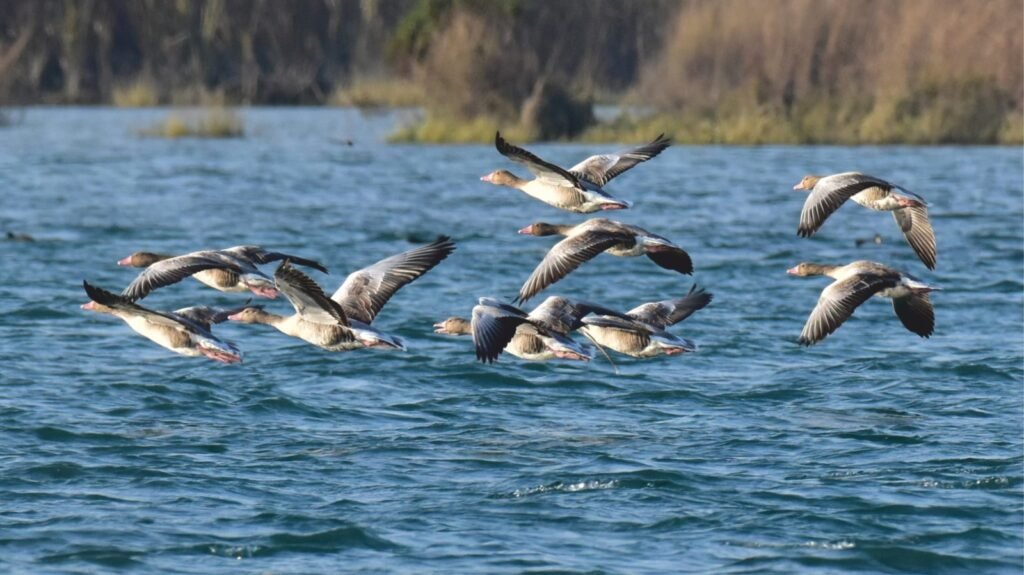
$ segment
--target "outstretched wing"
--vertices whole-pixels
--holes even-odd
[[[624,314],[600,305],[584,301],[573,300],[557,296],[550,296],[528,314],[533,323],[539,323],[552,332],[566,335],[582,326],[581,319],[590,314],[601,314],[611,317],[615,317],[631,323],[633,319]]]
[[[350,324],[341,305],[326,296],[319,285],[309,277],[292,266],[286,259],[279,265],[274,275],[276,289],[287,298],[301,318],[311,322],[330,325],[340,324],[345,325]]]
[[[92,301],[115,310],[126,312],[136,316],[143,317],[152,323],[177,328],[185,328],[199,332],[208,331],[203,326],[188,318],[154,310],[141,306],[124,296],[118,295],[83,281],[83,287],[88,296]]]
[[[529,321],[522,311],[506,304],[499,307],[491,306],[482,300],[473,308],[471,323],[474,345],[477,359],[486,363],[491,363],[495,361],[514,336],[519,325],[523,324]]]
[[[798,233],[801,237],[809,237],[817,231],[828,217],[853,195],[872,187],[891,189],[891,184],[883,180],[855,172],[849,172],[825,177],[818,181],[805,201],[801,212]]]
[[[525,302],[550,285],[560,280],[583,264],[607,249],[625,241],[636,241],[629,235],[620,236],[597,231],[591,231],[572,235],[560,241],[551,248],[526,281],[519,292],[518,301]]]
[[[586,180],[598,186],[602,187],[615,177],[639,164],[655,157],[672,144],[671,140],[662,134],[653,141],[645,145],[629,150],[611,154],[594,155],[584,160],[567,171],[578,178]]]
[[[935,269],[937,253],[934,232],[929,220],[927,208],[922,206],[897,209],[892,212],[893,216],[907,240],[915,252],[928,269]]]
[[[578,188],[584,188],[577,177],[568,171],[556,165],[542,159],[527,150],[511,144],[501,137],[500,132],[496,132],[495,145],[497,151],[506,157],[524,166],[538,178],[559,186],[568,186]]]
[[[243,273],[242,269],[226,257],[217,257],[213,254],[206,255],[201,252],[196,254],[187,254],[156,262],[145,269],[123,290],[122,295],[126,298],[133,301],[144,298],[155,289],[176,283],[198,272],[211,269],[222,269],[238,273]]]
[[[266,264],[277,261],[288,260],[293,264],[300,265],[313,268],[328,274],[328,269],[317,261],[283,253],[268,251],[259,246],[246,245],[244,246],[237,246],[223,250],[232,254],[240,256],[252,262],[259,264]]]
[[[254,307],[262,309],[263,305],[252,306],[250,298],[244,305],[229,309],[223,309],[204,306],[193,306],[176,310],[172,313],[177,316],[183,317],[195,322],[208,330],[212,330],[212,326],[226,321],[229,316],[242,311],[250,307]]]
[[[628,315],[650,325],[660,328],[664,328],[683,321],[695,312],[707,306],[713,300],[713,295],[694,284],[687,295],[679,299],[645,303],[627,312]]]
[[[894,298],[892,302],[895,313],[906,328],[922,337],[927,338],[934,332],[934,310],[928,294],[916,294],[900,298]]]
[[[450,255],[455,249],[455,243],[447,236],[441,236],[432,243],[384,259],[370,266],[350,274],[331,298],[342,306],[348,316],[369,325],[382,308],[399,289],[420,277]]]
[[[799,343],[809,346],[823,339],[833,332],[852,315],[855,309],[879,291],[895,286],[897,282],[896,278],[885,275],[859,274],[832,283],[823,290],[798,339]]]

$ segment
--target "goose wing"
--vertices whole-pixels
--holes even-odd
[[[832,283],[823,290],[815,307],[807,320],[798,340],[803,345],[812,345],[823,339],[833,332],[849,318],[857,307],[881,290],[895,286],[898,279],[887,274],[869,274],[861,273]]]
[[[509,143],[500,136],[500,132],[496,132],[495,145],[497,151],[506,157],[524,166],[537,178],[545,181],[554,185],[578,188],[583,188],[582,184],[575,175],[560,167],[544,160],[524,149]]]
[[[934,310],[928,294],[915,294],[900,298],[894,298],[892,302],[895,313],[906,328],[922,337],[927,338],[934,332]]]
[[[197,252],[193,254],[187,254],[156,262],[145,269],[123,290],[122,295],[132,301],[142,299],[155,289],[176,283],[198,272],[211,269],[221,269],[237,273],[244,273],[243,269],[228,257],[223,257],[213,252]]]
[[[150,323],[172,327],[179,329],[183,328],[197,332],[206,332],[209,331],[200,324],[189,318],[170,313],[162,312],[150,309],[137,304],[130,299],[122,295],[118,295],[83,281],[83,288],[90,299],[97,303],[113,309],[144,318]]]
[[[825,177],[818,181],[805,201],[801,212],[798,233],[801,237],[809,237],[817,231],[828,217],[842,205],[847,199],[864,190],[875,186],[886,189],[891,189],[893,185],[883,180],[855,172],[849,172]]]
[[[671,140],[662,134],[653,141],[642,146],[629,150],[611,154],[594,155],[586,159],[569,169],[568,172],[580,179],[584,179],[598,186],[602,187],[615,177],[639,164],[655,157],[672,144]]]
[[[296,312],[302,319],[315,323],[331,325],[349,325],[345,312],[339,303],[327,297],[320,286],[308,276],[292,266],[286,259],[278,267],[274,275],[275,285],[279,292],[285,296],[293,306]]]
[[[268,251],[260,246],[248,245],[237,246],[223,250],[237,257],[241,257],[257,264],[267,264],[277,261],[288,260],[293,264],[300,265],[313,268],[328,274],[327,268],[317,261],[279,252]]]
[[[539,323],[552,332],[565,335],[583,326],[582,319],[591,314],[601,314],[611,317],[616,317],[624,321],[632,323],[632,319],[621,313],[597,304],[583,301],[576,301],[552,295],[530,312],[529,317],[534,323]]]
[[[915,252],[928,269],[934,269],[936,264],[937,250],[934,232],[929,220],[927,208],[922,206],[897,209],[892,212],[896,222],[899,226],[907,240]]]
[[[486,363],[493,363],[498,357],[514,336],[518,327],[529,322],[526,314],[514,307],[503,303],[499,306],[489,305],[495,301],[485,297],[472,311],[471,325],[474,344],[477,359]]]
[[[653,326],[664,328],[683,321],[695,312],[707,306],[713,299],[713,294],[708,293],[703,289],[694,284],[686,296],[678,299],[646,303],[628,311],[626,315]]]
[[[518,301],[525,302],[548,286],[560,280],[584,263],[611,247],[624,242],[636,241],[633,236],[626,234],[618,234],[592,230],[571,235],[560,241],[551,248],[520,289]]]
[[[226,321],[229,316],[242,311],[249,307],[252,307],[250,298],[244,305],[229,309],[223,309],[206,306],[193,306],[176,310],[172,313],[177,316],[186,318],[202,326],[207,330],[211,330],[212,326]],[[262,309],[262,305],[256,306]]]
[[[351,273],[330,298],[342,306],[348,316],[369,325],[397,290],[420,277],[450,255],[455,249],[455,245],[448,236],[441,236],[432,243],[384,259],[370,266]]]

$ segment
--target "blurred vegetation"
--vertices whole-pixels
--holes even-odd
[[[663,130],[680,142],[746,144],[771,143],[1024,143],[1024,3],[1019,0],[593,0],[573,2],[534,0],[132,0],[5,0],[0,26],[0,103],[112,103],[119,106],[286,104],[324,104],[365,107],[422,106],[423,123],[404,127],[394,138],[406,141],[491,141],[495,127],[524,139],[646,140]],[[643,114],[628,112],[608,123],[597,123],[591,110],[596,99],[651,109]],[[162,133],[203,132],[198,118],[182,113],[168,119]]]
[[[244,123],[241,116],[234,110],[222,107],[212,107],[198,110],[180,111],[172,113],[163,121],[155,125],[140,131],[141,135],[149,137],[172,138],[238,138],[244,136]]]
[[[400,78],[363,78],[355,81],[352,85],[335,89],[331,94],[328,100],[329,105],[364,108],[379,108],[383,107],[396,108],[419,107],[425,104],[425,95],[420,85],[412,81]]]

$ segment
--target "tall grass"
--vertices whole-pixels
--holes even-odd
[[[516,122],[507,122],[493,116],[478,116],[471,118],[465,118],[449,116],[429,115],[423,120],[400,128],[388,138],[391,142],[414,143],[490,143],[494,141],[496,131],[501,131],[504,136],[514,141],[529,141],[535,139],[536,133],[529,127]]]
[[[199,110],[175,112],[171,113],[166,119],[150,127],[140,131],[141,135],[149,137],[172,138],[238,138],[244,136],[245,131],[243,119],[235,110],[221,107],[214,107]]]
[[[905,143],[1014,143],[1020,140],[1020,117],[1024,104],[1024,41],[1021,34],[1024,6],[1019,0],[992,0],[975,4],[954,0],[862,0],[855,2],[808,0],[777,0],[767,4],[746,0],[682,3],[661,57],[645,69],[632,99],[654,105],[667,116],[716,123],[714,131],[676,127],[700,140],[764,142]]]
[[[112,90],[111,99],[114,105],[118,107],[151,107],[159,105],[159,98],[160,90],[152,80],[148,78],[139,78],[129,83],[117,86]]]
[[[328,105],[347,107],[370,108],[378,108],[382,107],[397,108],[420,107],[425,103],[425,96],[421,85],[408,79],[395,78],[376,78],[360,79],[348,86],[337,88],[332,92],[328,99]]]

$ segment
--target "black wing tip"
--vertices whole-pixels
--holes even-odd
[[[88,297],[93,301],[100,304],[109,306],[110,305],[132,301],[125,296],[115,294],[92,284],[83,279],[83,287]]]
[[[501,136],[500,131],[496,131],[494,143],[497,150],[504,155],[508,151],[511,146],[505,139]]]
[[[477,351],[476,356],[477,360],[485,364],[491,364],[495,363],[497,359],[497,355],[491,355],[484,353],[480,351]]]
[[[301,263],[307,267],[317,270],[321,272],[329,275],[328,268],[322,264],[314,260],[307,260],[303,259]]]
[[[672,145],[672,138],[665,136],[664,132],[662,132],[652,141],[647,145],[654,150],[652,157],[657,155]]]
[[[454,240],[452,240],[450,236],[441,234],[429,245],[437,248],[444,252],[446,256],[454,252],[457,246]]]
[[[663,268],[687,275],[692,275],[694,270],[692,259],[685,250],[679,249],[679,250],[647,252],[647,255],[654,263]]]
[[[808,238],[814,234],[814,230],[808,228],[801,227],[797,229],[797,234],[799,237]]]

